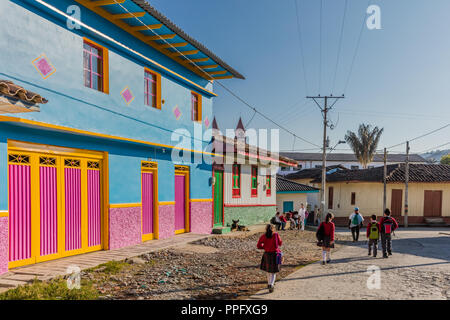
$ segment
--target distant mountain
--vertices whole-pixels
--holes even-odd
[[[428,161],[438,163],[442,157],[448,154],[450,154],[450,149],[447,149],[443,150],[439,150],[431,151],[420,155]]]

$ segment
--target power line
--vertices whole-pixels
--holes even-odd
[[[339,63],[342,45],[343,36],[344,32],[344,27],[345,23],[346,15],[348,4],[348,0],[345,0],[344,10],[342,22],[341,26],[339,43],[338,50],[337,58],[335,67],[333,81],[332,88],[332,92],[334,92],[335,83],[336,79],[338,65]]]
[[[416,152],[420,154],[428,152],[432,150],[434,150],[445,146],[450,145],[450,142],[446,142],[448,143],[442,144],[438,146],[433,147],[420,152]]]
[[[345,94],[350,80],[350,79],[353,69],[353,68],[357,55],[361,40],[364,28],[366,17],[366,13],[365,13],[359,34],[356,47],[355,50],[352,60],[350,68],[350,71],[343,91]],[[367,6],[368,7],[369,7],[371,0],[369,0]]]
[[[296,12],[297,26],[298,37],[299,39],[300,53],[301,57],[304,81],[305,91],[307,95],[309,91],[308,88],[306,73],[305,60],[304,55],[303,44],[301,28],[300,16],[297,3],[297,0],[294,0],[295,8]]]
[[[220,82],[216,80],[215,82],[225,90],[237,99],[256,113],[275,125],[280,128],[289,133],[295,137],[305,142],[314,146],[320,147],[320,146],[303,138],[298,136],[294,133],[288,129],[274,121],[251,105],[242,98]],[[141,20],[133,13],[131,12],[120,3],[116,0],[113,1],[120,6],[125,11],[136,19],[144,26],[168,45],[176,51],[186,59],[186,60],[191,62],[193,66],[197,67],[199,70],[209,77],[211,76],[208,73],[198,66],[188,57],[184,55],[182,51],[180,51],[165,39],[158,34],[146,24]],[[213,81],[207,80],[211,83]]]
[[[322,16],[323,4],[323,0],[320,0],[320,23],[319,30],[320,45],[319,49],[320,53],[319,58],[319,95],[321,91],[321,85],[322,67]]]
[[[444,129],[448,127],[450,127],[450,122],[449,124],[424,134],[409,140],[407,141],[411,142],[422,138],[427,136]],[[393,146],[386,148],[389,149],[399,146],[400,146],[408,142],[406,141],[401,143],[400,143]]]

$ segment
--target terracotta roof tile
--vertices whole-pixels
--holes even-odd
[[[277,176],[276,180],[277,192],[295,191],[298,192],[317,192],[320,190],[319,189],[306,185],[297,183],[286,179],[280,176]]]
[[[45,98],[41,97],[39,94],[29,91],[22,87],[13,83],[12,81],[6,80],[0,80],[0,93],[8,97],[17,99],[23,102],[30,104],[44,104],[48,102]]]

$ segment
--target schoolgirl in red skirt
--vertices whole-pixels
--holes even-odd
[[[260,269],[266,271],[268,274],[268,286],[269,292],[273,292],[276,277],[276,273],[280,271],[281,263],[281,253],[280,246],[282,245],[282,241],[278,233],[274,232],[274,226],[269,223],[266,227],[266,232],[260,238],[257,244],[257,249],[264,249],[264,253],[261,260]]]

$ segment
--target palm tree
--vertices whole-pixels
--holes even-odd
[[[371,131],[371,125],[367,124],[360,124],[357,134],[348,130],[345,138],[346,142],[352,149],[356,157],[363,168],[367,168],[368,164],[372,161],[374,156],[376,152],[377,146],[384,129],[383,128],[379,129],[376,125]]]

